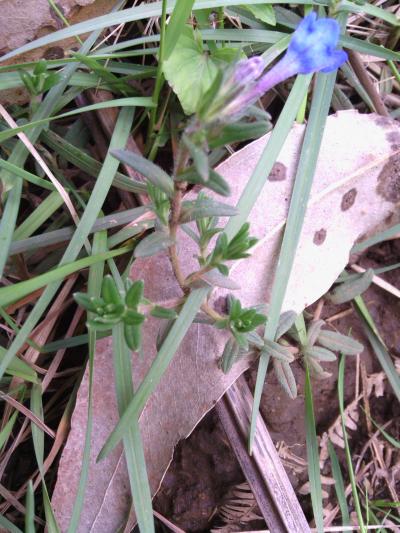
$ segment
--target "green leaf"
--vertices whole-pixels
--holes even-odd
[[[330,362],[336,360],[336,355],[331,351],[325,348],[317,346],[313,346],[304,350],[304,355],[307,357],[311,357],[319,360],[320,361]]]
[[[189,151],[195,167],[198,173],[202,180],[208,181],[209,177],[210,169],[208,155],[203,147],[195,144],[189,136],[183,133],[182,138],[183,143]]]
[[[226,375],[230,371],[233,365],[238,359],[240,349],[239,345],[234,337],[230,337],[225,345],[223,353],[219,365],[222,370]]]
[[[348,336],[333,331],[325,330],[321,330],[318,335],[317,340],[318,344],[320,344],[324,347],[330,350],[340,352],[347,355],[356,355],[362,352],[364,348],[362,344]]]
[[[294,361],[294,357],[290,350],[286,347],[276,342],[268,340],[264,340],[264,348],[261,350],[266,353],[270,356],[279,360],[279,361],[283,361],[289,363]]]
[[[309,347],[310,347],[314,345],[317,339],[323,325],[324,325],[324,321],[322,320],[314,320],[308,325],[306,342]]]
[[[155,231],[142,239],[136,247],[134,253],[135,257],[148,257],[156,254],[169,248],[174,242],[166,232],[162,231]]]
[[[295,379],[289,363],[284,361],[278,360],[275,356],[272,361],[274,370],[277,378],[279,382],[285,391],[291,399],[295,399],[297,396],[297,388]],[[268,351],[264,356],[265,358],[265,355],[269,356]]]
[[[122,303],[122,298],[119,292],[115,282],[111,275],[108,275],[103,278],[101,294],[106,304],[112,304],[116,305]]]
[[[112,150],[111,152],[112,156],[144,175],[154,186],[160,189],[170,197],[173,195],[174,189],[173,181],[167,173],[158,166],[142,156],[133,152],[125,150]]]
[[[271,4],[267,4],[263,5],[246,5],[240,6],[249,11],[253,14],[255,18],[262,21],[269,25],[276,26],[276,19],[274,10]]]
[[[136,308],[139,304],[143,296],[144,286],[144,282],[141,280],[137,280],[131,285],[127,291],[126,295],[125,300],[126,305],[130,308]]]
[[[239,122],[225,126],[222,130],[216,137],[209,140],[209,147],[212,149],[236,142],[240,142],[253,139],[257,139],[269,132],[272,128],[271,123],[265,120],[261,120],[254,122]]]
[[[198,33],[195,33],[191,27],[186,26],[183,30],[170,57],[163,64],[163,71],[165,77],[178,97],[183,109],[186,114],[193,114],[200,104],[203,97],[212,84],[219,70],[209,54],[204,51],[202,41]]]
[[[286,311],[280,315],[278,325],[275,336],[275,340],[277,340],[285,334],[292,327],[295,322],[297,317],[297,313],[289,310],[290,311]]]
[[[350,279],[349,281],[345,281],[336,286],[333,290],[328,293],[328,297],[331,302],[335,304],[341,304],[352,300],[367,290],[371,283],[374,275],[374,269],[368,269],[367,271],[360,275]]]
[[[182,202],[182,210],[180,219],[180,223],[187,223],[197,219],[216,216],[217,217],[225,217],[234,216],[239,213],[236,207],[216,201],[211,198],[204,197],[200,197],[195,200]]]

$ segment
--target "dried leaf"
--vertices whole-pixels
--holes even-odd
[[[328,118],[309,206],[283,309],[299,312],[326,293],[345,267],[354,242],[398,221],[399,215],[395,205],[399,202],[399,147],[393,140],[400,137],[400,128],[395,121],[375,115],[360,115],[352,110]],[[154,494],[158,489],[177,442],[191,433],[198,422],[245,369],[249,363],[242,357],[227,376],[217,366],[227,340],[226,332],[196,323],[191,328],[154,394],[147,403],[140,420],[151,486]],[[126,469],[119,448],[97,465],[94,459],[118,420],[114,393],[110,340],[104,339],[99,342],[95,360],[94,407],[94,431],[91,468],[85,506],[79,531],[100,533],[118,530],[129,509],[129,495]],[[268,301],[287,212],[295,168],[305,126],[295,125],[288,137],[275,168],[263,189],[250,216],[251,233],[259,239],[251,258],[235,263],[230,270],[230,278],[241,286],[238,296],[245,307]],[[87,408],[87,374],[79,391],[70,436],[61,458],[58,481],[53,496],[53,502],[62,531],[66,529],[73,504],[79,475]],[[131,277],[145,279],[145,296],[162,305],[164,301],[181,297],[165,253],[153,258],[135,260]],[[229,182],[233,195],[225,201],[235,205],[268,139],[268,135],[244,147],[216,169]],[[159,322],[152,319],[145,324],[142,357],[133,355],[134,380],[136,384],[142,379],[155,355],[155,343]],[[196,244],[182,231],[179,235],[179,252],[186,275],[195,269]],[[227,290],[221,289],[215,291],[211,304],[227,294]]]

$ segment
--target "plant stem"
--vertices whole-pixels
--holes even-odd
[[[177,232],[179,224],[179,219],[181,214],[181,210],[183,194],[186,188],[186,182],[175,182],[175,193],[171,203],[171,213],[169,227],[170,238],[174,241],[174,244],[169,247],[169,254],[172,267],[176,278],[181,288],[186,295],[189,291],[188,287],[185,287],[185,278],[182,272],[177,252],[176,242]]]

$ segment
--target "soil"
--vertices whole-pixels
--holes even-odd
[[[218,507],[232,488],[245,479],[216,414],[212,411],[203,420],[189,438],[181,442],[176,450],[172,464],[154,501],[154,508],[186,532],[207,532],[218,523]],[[275,445],[282,444],[296,459],[283,462],[296,491],[307,482],[307,469],[302,460],[306,459],[304,416],[304,370],[296,361],[292,366],[298,385],[299,394],[296,400],[290,400],[280,386],[273,372],[269,372],[264,389],[261,411]],[[398,327],[400,306],[399,300],[385,291],[373,285],[364,293],[363,297],[388,348],[393,356],[400,357],[400,331]],[[323,363],[323,368],[332,374],[328,379],[314,381],[313,392],[318,435],[322,435],[339,415],[337,392],[337,381],[338,363]],[[350,334],[365,345],[360,360],[365,366],[368,375],[381,371],[380,365],[368,342],[357,313],[353,311],[330,325],[343,334]],[[391,434],[398,437],[400,431],[399,414],[400,409],[387,383],[384,396],[370,400],[373,419],[380,425],[393,418],[398,421],[391,425]],[[365,268],[377,268],[398,262],[400,257],[400,243],[395,240],[374,247],[357,259],[357,263]],[[356,383],[356,359],[348,356],[346,360],[345,385],[345,404],[355,399]],[[361,450],[368,437],[364,416],[360,415],[357,432],[349,432],[353,458]],[[342,311],[351,310],[351,304],[334,305],[325,300],[321,316],[325,320]],[[400,274],[398,269],[381,276],[400,289]],[[307,517],[311,518],[310,496],[299,496]],[[256,365],[245,374],[253,390],[256,374]],[[315,303],[308,311],[313,314],[316,307]],[[379,497],[385,496],[384,486]],[[339,459],[345,461],[342,455],[339,449]],[[253,522],[249,528],[256,529]],[[400,490],[400,479],[396,479],[398,484]],[[246,529],[242,524],[240,530]]]

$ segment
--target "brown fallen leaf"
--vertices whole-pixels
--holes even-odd
[[[48,33],[63,28],[63,23],[57,16],[47,0],[25,0],[21,2],[17,0],[1,0],[0,32],[0,52],[1,56]],[[112,3],[108,0],[57,0],[56,4],[71,25],[92,18],[109,13],[112,8]],[[10,64],[37,61],[43,58],[48,60],[63,58],[70,48],[75,47],[78,43],[75,38],[69,38],[18,56],[1,64]],[[1,90],[0,95],[2,104],[6,106],[15,103],[22,104],[28,102],[30,97],[24,86]]]
[[[326,292],[346,265],[351,248],[356,240],[397,222],[399,217],[396,207],[400,200],[400,129],[397,122],[374,114],[361,115],[353,111],[345,111],[328,118],[306,219],[283,309],[300,311]],[[153,395],[147,403],[140,420],[149,477],[153,493],[157,491],[171,459],[176,442],[190,434],[199,421],[247,367],[249,362],[243,359],[235,365],[229,375],[225,375],[216,367],[226,339],[225,333],[204,325],[194,324],[191,328]],[[95,465],[96,456],[118,419],[114,392],[111,341],[103,338],[98,344],[95,362],[94,395],[94,429],[89,480],[79,531],[102,533],[118,530],[127,518],[130,506],[129,483],[121,446],[100,463]],[[270,176],[251,213],[251,233],[260,239],[250,259],[236,263],[230,277],[242,287],[237,293],[244,305],[252,305],[268,301],[274,274],[281,236],[287,212],[295,168],[304,131],[304,126],[296,125],[292,129]],[[69,438],[62,455],[53,500],[57,518],[63,531],[68,527],[80,472],[86,422],[88,382],[86,373],[79,392]],[[161,254],[156,257],[134,261],[132,277],[145,279],[145,296],[160,303],[181,296],[166,255]],[[236,203],[269,137],[267,135],[242,149],[220,165],[217,170],[231,185],[232,195],[228,201]],[[145,325],[144,340],[144,357],[133,356],[134,378],[136,385],[142,380],[155,354],[155,340],[160,323],[150,319]],[[186,274],[195,268],[195,249],[188,237],[183,235],[179,252]],[[214,302],[225,295],[226,290],[215,291]]]

